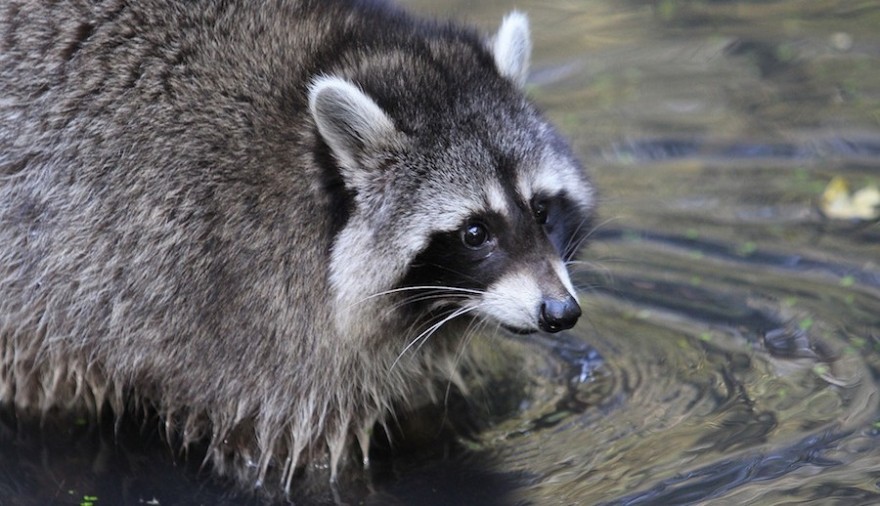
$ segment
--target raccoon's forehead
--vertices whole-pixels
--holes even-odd
[[[450,230],[458,227],[467,220],[487,214],[510,216],[515,213],[529,212],[529,204],[535,197],[550,198],[562,195],[584,208],[591,208],[593,196],[591,188],[586,182],[581,168],[573,159],[548,145],[523,153],[504,157],[506,161],[488,160],[486,156],[457,161],[452,169],[443,171],[432,183],[424,186],[418,201],[429,204],[423,208],[425,215],[431,218],[434,230],[444,229]]]
[[[499,180],[492,178],[472,178],[466,183],[461,178],[452,186],[431,185],[423,188],[418,207],[412,210],[421,217],[419,228],[423,230],[440,231],[448,231],[456,229],[472,218],[491,213],[507,216],[515,207],[510,200],[509,192]]]

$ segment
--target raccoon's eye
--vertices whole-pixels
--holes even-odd
[[[489,238],[489,232],[483,224],[475,222],[467,224],[462,231],[462,242],[468,247],[472,249],[477,249],[485,245]]]
[[[540,225],[546,225],[548,218],[548,207],[547,201],[542,199],[543,200],[535,200],[532,206],[536,222]]]

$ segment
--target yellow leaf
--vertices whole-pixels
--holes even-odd
[[[827,217],[833,219],[851,220],[855,219],[862,220],[872,220],[880,218],[880,191],[874,186],[868,186],[850,194],[848,182],[845,178],[836,175],[829,183],[821,195],[820,206],[822,213]]]

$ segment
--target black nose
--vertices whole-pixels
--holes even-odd
[[[548,298],[543,300],[539,322],[541,329],[547,332],[557,332],[573,327],[582,313],[581,309],[577,301],[572,296],[568,296],[562,300]]]

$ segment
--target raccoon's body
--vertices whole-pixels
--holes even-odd
[[[289,487],[295,470],[327,457],[334,475],[355,440],[366,450],[366,435],[375,423],[452,371],[463,327],[476,318],[522,333],[570,328],[581,314],[563,264],[581,247],[593,206],[592,187],[562,140],[521,94],[530,52],[527,23],[520,13],[509,16],[493,39],[461,27],[419,21],[382,3],[312,0],[175,2],[171,0],[22,2],[9,0],[0,7],[0,399],[23,411],[111,407],[117,414],[133,403],[152,405],[183,441],[209,440],[214,467],[244,483]]]

